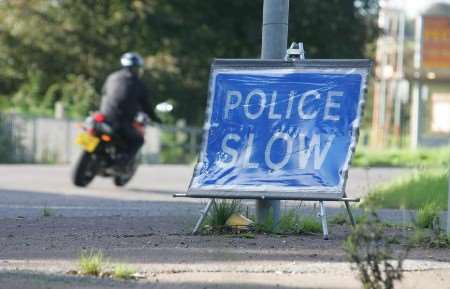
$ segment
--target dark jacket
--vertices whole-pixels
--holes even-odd
[[[153,106],[149,98],[147,89],[142,81],[128,69],[124,68],[109,75],[103,87],[100,111],[106,115],[107,120],[116,125],[127,124],[131,124],[139,111],[145,112],[152,120],[159,121],[153,110]]]

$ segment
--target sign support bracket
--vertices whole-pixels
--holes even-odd
[[[329,236],[328,229],[326,212],[323,200],[319,201],[320,211],[319,215],[321,219],[322,224],[323,236],[324,240],[328,240],[328,234]]]
[[[215,199],[213,198],[211,198],[206,205],[200,212],[200,216],[192,232],[192,235],[195,235],[198,231],[203,222],[207,215],[210,209],[211,205],[215,204]]]
[[[355,220],[351,211],[351,209],[349,201],[346,200],[344,201],[346,208],[351,224],[353,228],[354,226],[355,228],[356,224]]]

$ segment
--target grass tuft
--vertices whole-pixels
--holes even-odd
[[[423,229],[417,228],[411,236],[409,236],[408,243],[409,247],[414,247],[437,248],[450,248],[450,236],[446,235],[444,232],[435,230]]]
[[[127,280],[132,279],[136,278],[134,277],[137,272],[138,271],[134,268],[130,266],[122,264],[119,264],[115,266],[113,272],[113,277],[117,279]]]
[[[241,205],[240,201],[236,200],[224,200],[220,201],[214,201],[209,214],[205,221],[205,226],[210,228],[216,232],[220,232],[224,230],[226,222],[231,215],[235,213],[240,213],[241,209]]]
[[[41,214],[44,217],[49,217],[53,215],[54,215],[54,211],[50,208],[45,207],[45,208],[42,209]]]
[[[274,233],[275,229],[276,229],[275,226],[273,210],[274,209],[270,208],[267,216],[263,223],[256,223],[256,231],[260,233],[268,233],[266,234]]]
[[[102,271],[104,265],[105,259],[104,261],[103,253],[99,250],[91,249],[91,250],[83,252],[80,257],[79,261],[79,265],[81,274],[86,275],[95,276],[99,276]]]
[[[316,218],[312,217],[305,217],[301,219],[300,224],[303,233],[321,233],[322,231],[322,227],[320,223]]]
[[[417,226],[420,228],[424,228],[433,229],[434,225],[438,220],[439,216],[439,206],[434,203],[428,203],[430,204],[425,204],[425,206],[419,209],[417,213],[416,220]]]
[[[273,218],[269,211],[268,219],[265,223],[257,225],[257,231],[266,233],[285,234],[309,234],[318,233],[322,232],[322,228],[320,222],[315,218],[311,216],[301,216],[296,213],[295,209],[292,209],[281,215],[279,223],[274,227]]]
[[[349,218],[345,213],[339,212],[341,213],[336,214],[330,221],[330,224],[341,225],[348,224],[350,223]]]
[[[287,213],[281,215],[279,225],[278,223],[278,228],[277,228],[280,233],[291,234],[299,234],[301,231],[301,226],[299,218],[294,209],[290,209]]]

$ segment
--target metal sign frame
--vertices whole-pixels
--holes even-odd
[[[201,152],[186,194],[177,194],[173,197],[207,198],[211,199],[202,212],[193,233],[197,231],[215,198],[222,199],[262,199],[319,201],[320,203],[322,221],[325,239],[328,238],[325,209],[322,201],[344,201],[352,224],[354,223],[349,204],[352,201],[359,201],[359,199],[347,198],[345,190],[349,167],[357,144],[360,124],[363,114],[370,70],[372,64],[370,60],[363,59],[357,60],[316,60],[312,59],[295,61],[283,60],[237,59],[217,59],[212,63],[209,83],[208,100]],[[253,188],[244,189],[240,187],[208,186],[198,187],[195,181],[195,176],[200,172],[202,161],[206,156],[208,138],[212,115],[214,96],[214,87],[216,75],[225,72],[229,73],[239,68],[241,73],[246,70],[291,70],[295,72],[301,69],[314,73],[347,74],[351,72],[362,76],[355,122],[352,127],[351,143],[348,149],[343,168],[340,173],[340,181],[338,186],[331,189],[324,187],[290,188],[286,189],[267,188],[260,190]]]

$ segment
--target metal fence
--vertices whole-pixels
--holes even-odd
[[[13,144],[13,149],[8,153],[13,155],[14,162],[27,163],[70,163],[74,161],[80,152],[80,148],[75,143],[75,138],[80,130],[79,125],[81,121],[61,119],[27,117],[22,115],[14,114],[1,114],[2,130]],[[182,126],[171,126],[164,125],[160,126],[151,126],[147,127],[145,137],[146,141],[141,151],[143,163],[183,163],[190,162],[195,158],[199,148],[202,130],[198,128]]]

